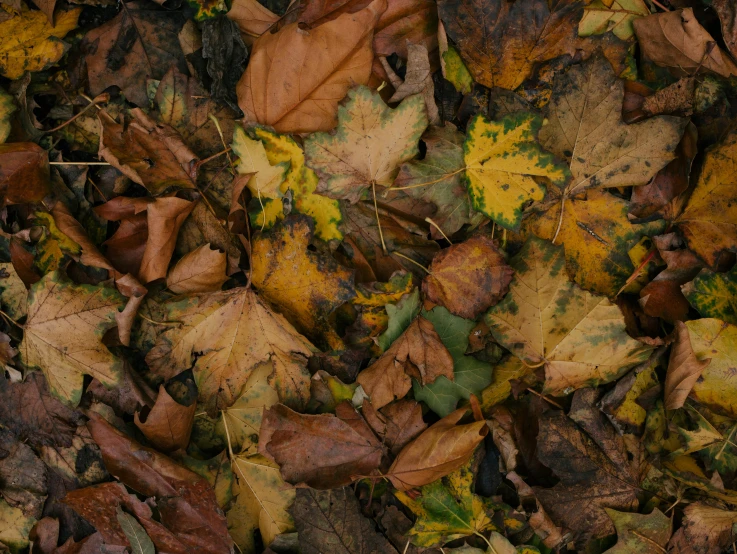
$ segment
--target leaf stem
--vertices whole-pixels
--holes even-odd
[[[561,206],[559,219],[555,234],[554,235],[551,241],[554,245],[562,226],[566,196],[568,192],[564,191],[561,198]]]
[[[464,167],[451,173],[445,174],[441,177],[435,180],[423,183],[418,183],[402,187],[388,187],[387,191],[403,190],[407,190],[426,186],[438,183],[461,172],[466,170],[465,165]]]
[[[384,254],[388,252],[385,242],[382,229],[379,215],[376,194],[375,186],[375,182],[373,179],[371,183],[372,189],[373,201],[379,234]]]
[[[2,310],[0,310],[0,315],[1,315],[11,323],[17,327],[21,329],[25,329],[24,325],[18,323],[5,312]]]
[[[399,252],[392,252],[389,254],[398,256],[410,262],[424,270],[428,275],[432,275],[432,273],[426,268],[422,265],[407,256],[404,255]]]
[[[58,126],[44,132],[44,134],[49,134],[59,130],[70,124],[85,113],[94,106],[95,106],[99,103],[104,103],[110,100],[110,96],[108,93],[102,93],[94,98],[92,101],[79,112],[68,120]]]
[[[449,244],[453,244],[452,242],[444,232],[440,226],[429,217],[425,217],[425,221],[429,223],[437,229]]]

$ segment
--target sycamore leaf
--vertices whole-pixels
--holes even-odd
[[[702,552],[706,554],[719,554],[733,542],[734,538],[733,526],[737,523],[737,512],[726,510],[700,502],[695,502],[685,507],[684,514],[683,527],[674,534],[668,546],[669,552]]]
[[[285,162],[289,162],[289,168],[279,190],[285,195],[288,190],[292,192],[293,209],[298,212],[312,217],[315,222],[315,236],[326,241],[343,238],[339,227],[342,217],[338,201],[315,193],[318,183],[318,178],[315,172],[305,165],[305,156],[303,151],[297,143],[288,135],[281,135],[261,127],[253,127],[252,132],[263,143],[269,163],[275,166]],[[265,221],[265,226],[270,226],[270,221]],[[282,211],[275,215],[281,218]]]
[[[230,461],[227,450],[224,450],[219,454],[209,459],[202,460],[185,455],[180,459],[183,465],[208,481],[214,492],[218,504],[222,509],[229,505],[233,497],[232,491],[234,479]]]
[[[17,109],[13,96],[7,93],[4,89],[0,87],[0,144],[4,143],[10,134],[11,126],[11,118]]]
[[[134,416],[134,423],[143,434],[155,447],[163,452],[171,452],[179,450],[186,450],[189,441],[195,415],[196,405],[194,401],[188,406],[179,403],[169,394],[164,386],[160,385],[158,394],[155,403],[148,413],[142,414],[137,411]]]
[[[227,261],[225,254],[216,249],[212,249],[209,242],[188,253],[182,257],[170,271],[166,278],[167,287],[173,292],[178,294],[215,291],[219,290],[227,279],[226,270]]]
[[[254,292],[247,288],[235,288],[227,291],[192,295],[173,300],[165,306],[167,320],[181,322],[180,326],[165,331],[145,358],[152,370],[168,379],[192,366],[199,393],[200,401],[208,411],[225,408],[232,405],[241,394],[252,372],[261,364],[269,363],[273,369],[268,378],[283,401],[295,406],[303,406],[309,398],[309,374],[304,366],[315,348],[280,315],[272,311]]]
[[[12,263],[0,263],[0,304],[5,312],[16,321],[23,317],[27,314],[27,306],[28,292],[23,282],[18,275]]]
[[[32,286],[28,301],[28,318],[23,339],[19,347],[21,359],[27,366],[41,369],[46,376],[51,393],[65,403],[76,406],[81,398],[85,375],[90,375],[109,387],[119,384],[123,374],[123,362],[112,354],[101,342],[104,333],[116,325],[115,316],[124,304],[124,299],[116,290],[102,286],[80,285],[74,284],[60,272],[56,271],[45,276]]]
[[[632,22],[637,18],[650,15],[650,11],[644,0],[595,0],[584,8],[584,15],[579,23],[578,35],[584,37],[601,34],[611,31],[618,39],[629,40],[634,34]]]
[[[438,10],[448,35],[458,47],[469,70],[477,82],[487,87],[497,87],[514,90],[532,74],[534,65],[567,54],[573,55],[576,47],[576,26],[582,14],[584,2],[579,0],[560,0],[556,2],[545,0],[520,0],[511,3],[504,0],[493,0],[486,2],[477,2],[473,0],[441,0],[438,4]]]
[[[304,333],[317,337],[324,335],[324,340],[328,342],[339,340],[328,322],[329,315],[339,306],[355,296],[353,272],[341,266],[331,257],[309,251],[308,246],[313,234],[314,226],[307,216],[291,216],[269,232],[254,237],[252,249],[252,281],[264,297],[282,310],[288,320]]]
[[[289,168],[289,163],[283,162],[272,166],[261,141],[250,138],[241,126],[235,126],[232,145],[233,151],[240,159],[237,169],[241,175],[252,175],[247,185],[254,197],[276,199],[283,197],[280,187],[285,178],[286,172]]]
[[[418,288],[414,288],[410,293],[405,295],[395,304],[387,304],[385,308],[388,316],[388,325],[386,331],[378,337],[378,344],[382,351],[386,351],[390,346],[405,330],[415,318],[420,311],[420,297]]]
[[[403,100],[396,109],[388,108],[378,93],[366,87],[358,87],[350,90],[347,97],[338,109],[338,127],[334,133],[315,133],[305,140],[306,163],[315,170],[319,176],[318,192],[323,193],[333,198],[346,199],[353,203],[358,202],[367,190],[377,185],[384,186],[391,185],[402,163],[414,157],[418,152],[418,142],[428,123],[426,109],[421,96],[412,96]]]
[[[624,82],[617,78],[606,58],[597,56],[558,75],[554,80],[552,97],[546,111],[547,123],[540,129],[539,138],[543,147],[562,159],[569,160],[572,179],[567,188],[569,197],[592,187],[604,188],[637,185],[644,185],[675,156],[674,152],[680,141],[687,119],[668,116],[657,116],[638,123],[627,125],[622,121],[621,112],[624,95]]]
[[[686,240],[689,247],[713,269],[717,266],[721,255],[726,252],[737,252],[737,202],[735,198],[736,182],[734,169],[737,158],[737,133],[732,132],[720,143],[707,150],[698,181],[683,212],[675,221]]]
[[[683,293],[688,301],[699,313],[702,317],[720,319],[728,323],[737,324],[737,267],[733,267],[728,273],[716,273],[704,268],[692,281],[681,287]]]
[[[21,78],[26,71],[40,71],[57,62],[63,55],[68,48],[61,39],[65,37],[67,33],[76,28],[81,8],[75,8],[57,14],[55,25],[50,24],[46,15],[39,11],[26,10],[11,19],[0,22],[0,75],[12,80]]]
[[[408,533],[412,539],[412,543],[418,546],[429,547],[445,543],[455,539],[496,528],[491,519],[493,512],[487,500],[473,493],[474,472],[468,464],[453,473],[422,487],[416,499],[404,492],[396,492],[395,496],[417,516],[415,523]]]
[[[422,289],[427,299],[445,307],[453,314],[468,319],[474,319],[493,305],[497,303],[506,295],[512,276],[512,270],[506,263],[505,256],[497,247],[493,240],[483,235],[476,235],[459,244],[452,245],[435,256],[429,268],[430,273],[423,281]]]
[[[515,230],[519,227],[523,206],[530,200],[541,201],[545,194],[545,187],[537,183],[533,177],[546,177],[559,187],[565,185],[571,175],[565,165],[556,161],[555,157],[541,148],[535,140],[542,123],[541,118],[530,113],[519,112],[497,121],[489,121],[479,114],[468,124],[468,133],[464,146],[464,158],[467,184],[473,208],[485,214],[504,228]]]
[[[660,219],[641,224],[633,224],[628,217],[629,202],[604,191],[589,190],[584,198],[566,198],[561,221],[561,205],[560,194],[553,195],[547,204],[547,211],[529,222],[532,231],[541,238],[551,240],[557,235],[555,243],[564,245],[567,268],[574,281],[583,288],[612,298],[616,296],[636,268],[630,257],[630,251],[643,237],[659,235],[665,228],[666,222]]]
[[[543,240],[531,237],[510,263],[515,272],[509,293],[502,302],[489,310],[485,319],[495,339],[529,366],[545,366],[545,391],[557,394],[587,386],[593,386],[615,380],[633,366],[646,360],[652,348],[629,337],[625,330],[625,321],[618,307],[603,297],[586,292],[570,281],[566,275],[563,249]]]
[[[737,417],[737,378],[734,373],[734,369],[737,365],[737,326],[729,324],[717,319],[700,319],[686,322],[694,354],[697,360],[711,359],[711,363],[706,368],[694,385],[691,394],[694,399],[710,408]]]
[[[478,394],[491,382],[492,374],[492,366],[487,362],[482,361],[466,354],[468,347],[470,333],[475,325],[474,321],[461,318],[453,315],[446,309],[442,307],[437,307],[428,312],[423,312],[422,316],[431,321],[436,331],[453,358],[454,372],[454,377],[452,381],[442,376],[437,378],[434,383],[422,387],[417,381],[412,385],[415,399],[424,401],[434,412],[443,417],[449,415],[455,408],[459,400],[470,398],[471,394]]]
[[[606,512],[613,522],[617,532],[617,544],[603,554],[662,554],[672,532],[672,521],[656,508],[649,514],[645,515],[636,513],[622,512],[606,507]]]

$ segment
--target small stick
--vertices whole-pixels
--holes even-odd
[[[76,165],[81,166],[85,165],[92,166],[110,166],[111,164],[107,162],[56,162],[52,161],[48,163],[51,165]]]
[[[99,103],[104,103],[110,100],[110,96],[108,93],[102,93],[89,102],[92,102],[86,106],[78,113],[65,122],[54,128],[43,132],[46,134],[52,133],[61,129],[75,121],[75,120],[81,116],[91,108]],[[84,97],[88,100],[90,98]]]
[[[531,388],[527,388],[527,391],[539,397],[554,406],[562,410],[564,410],[564,409],[561,405],[541,394]]]

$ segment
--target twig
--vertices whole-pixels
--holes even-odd
[[[648,537],[645,536],[641,534],[634,530],[630,529],[630,532],[641,539],[645,540],[651,544],[656,548],[661,551],[665,553],[667,552],[667,550]]]
[[[74,121],[81,116],[91,108],[99,103],[104,103],[110,100],[110,95],[107,93],[102,93],[96,97],[86,106],[78,113],[65,122],[56,127],[46,131],[44,131],[44,134],[49,134],[59,130],[70,124]],[[89,100],[86,96],[85,98]]]
[[[562,410],[564,410],[564,409],[561,405],[554,401],[541,394],[533,389],[528,387],[527,391],[539,397],[554,406]]]
[[[424,270],[427,274],[431,275],[432,273],[426,268],[414,260],[404,255],[399,252],[392,252],[389,254],[398,256],[410,262]]]
[[[662,10],[667,12],[671,10],[670,9],[661,4],[658,0],[651,0],[654,5],[662,9]]]
[[[91,166],[110,166],[111,164],[107,162],[56,162],[52,161],[48,163],[51,165],[75,165],[80,166],[84,165]]]
[[[144,320],[156,325],[168,326],[171,325],[181,325],[182,321],[165,321],[161,322],[153,320],[147,317],[140,313],[136,314]]]

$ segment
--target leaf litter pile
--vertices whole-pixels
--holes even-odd
[[[43,554],[252,554],[552,554],[717,554],[737,551],[737,8],[730,0],[231,0],[0,0],[0,495],[0,552]]]

